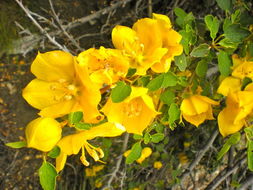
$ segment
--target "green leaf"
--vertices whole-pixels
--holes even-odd
[[[163,81],[161,85],[161,88],[165,88],[169,87],[176,86],[177,82],[177,76],[173,73],[169,71],[169,72],[163,74]]]
[[[157,123],[155,127],[156,132],[159,133],[163,133],[164,131],[165,126],[163,124],[159,123]]]
[[[175,61],[175,65],[179,68],[180,71],[185,71],[185,70],[187,67],[187,63],[185,54],[182,54],[179,56],[174,57]]]
[[[240,22],[240,18],[241,12],[239,9],[235,11],[236,12],[231,15],[231,19],[232,23],[235,23]]]
[[[145,133],[144,138],[144,144],[148,144],[150,142],[151,138],[150,134],[149,133]]]
[[[140,158],[142,150],[141,142],[136,142],[138,143],[135,143],[132,147],[130,152],[126,159],[126,164],[130,164],[132,163],[139,158]]]
[[[248,46],[248,50],[250,58],[251,57],[253,57],[253,43],[251,41]]]
[[[231,61],[230,57],[226,52],[222,51],[220,51],[218,55],[218,67],[221,74],[221,75],[226,76],[228,76],[229,75],[231,71],[230,66],[231,68]]]
[[[247,146],[247,155],[248,167],[250,171],[253,171],[253,141],[248,141]]]
[[[176,86],[177,82],[177,78],[176,75],[171,72],[166,72],[168,73],[164,73],[159,75],[148,83],[147,87],[150,91],[154,91],[159,89],[160,88],[165,88],[171,86]]]
[[[221,150],[218,152],[217,156],[217,160],[220,160],[229,150],[231,146],[237,144],[240,140],[241,135],[240,134],[239,132],[238,132],[234,134],[229,137],[229,138],[223,146]]]
[[[248,30],[241,27],[240,24],[231,24],[233,25],[229,25],[224,32],[225,37],[231,41],[232,42],[237,43],[241,43],[249,34],[250,36],[250,32]]]
[[[176,22],[179,26],[183,28],[184,24],[184,20],[187,15],[187,14],[183,9],[176,7],[177,8],[173,8],[175,9],[173,10],[176,16],[177,16],[176,21]]]
[[[147,87],[150,91],[154,91],[159,89],[159,87],[160,89],[164,79],[164,74],[161,74],[159,75],[152,80],[148,83]]]
[[[251,127],[246,127],[244,130],[244,131],[246,134],[246,136],[248,141],[253,141],[253,126],[249,126]]]
[[[27,143],[24,141],[16,141],[18,142],[14,142],[6,143],[5,145],[10,147],[13,148],[22,148],[27,146]]]
[[[138,140],[142,139],[144,137],[141,135],[137,134],[133,134],[133,139]]]
[[[233,42],[226,38],[223,39],[218,42],[219,45],[223,47],[228,48],[236,49],[238,45],[238,43]]]
[[[93,125],[89,123],[85,123],[82,122],[78,123],[77,123],[73,126],[77,129],[82,130],[86,130],[90,129]]]
[[[39,172],[40,183],[43,189],[46,190],[54,190],[56,185],[56,181],[57,173],[54,166],[51,164],[47,162],[43,162],[42,166],[40,167]]]
[[[131,87],[123,82],[121,81],[119,82],[118,82],[116,87],[112,89],[111,96],[112,102],[117,103],[121,102],[131,94]]]
[[[180,110],[177,104],[176,103],[172,103],[169,108],[168,112],[169,118],[169,124],[171,125],[175,124],[173,123],[180,118]]]
[[[202,78],[204,78],[206,75],[208,67],[208,60],[204,59],[200,60],[197,64],[196,71],[195,69],[197,76],[198,76]]]
[[[210,35],[213,40],[215,39],[219,29],[219,20],[215,17],[211,15],[207,15],[206,17],[205,15],[205,21],[206,25],[210,32]]]
[[[69,123],[72,124],[72,125],[77,123],[81,121],[83,117],[83,113],[80,111],[76,112],[73,112],[69,113],[68,118]]]
[[[129,68],[128,71],[127,75],[126,76],[126,77],[130,77],[134,75],[136,73],[136,69],[134,68]]]
[[[60,147],[56,146],[47,154],[47,155],[52,158],[55,158],[59,156],[61,149],[60,151]]]
[[[163,92],[160,96],[160,100],[164,103],[168,105],[169,105],[174,102],[175,94],[175,93],[170,90],[167,90]]]
[[[232,7],[232,3],[231,0],[216,0],[217,3],[219,7],[225,11],[230,11]]]
[[[210,50],[210,46],[207,44],[203,44],[199,45],[200,46],[194,48],[191,53],[190,55],[194,57],[206,57],[208,54]]]
[[[162,133],[157,133],[153,135],[151,135],[151,142],[156,143],[157,143],[161,142],[164,138],[164,134]]]

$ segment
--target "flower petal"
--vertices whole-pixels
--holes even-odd
[[[233,92],[240,91],[241,89],[241,80],[237,78],[233,77],[226,77],[221,83],[217,91],[219,93],[225,96],[227,96],[229,92]]]
[[[31,66],[31,70],[34,75],[39,79],[52,82],[54,81],[58,81],[60,79],[64,79],[68,81],[69,81],[73,80],[74,76],[74,65],[73,56],[70,54],[66,52],[60,51],[49,51],[51,52],[42,53],[38,53],[37,57],[36,57]]]

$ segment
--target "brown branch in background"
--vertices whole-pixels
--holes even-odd
[[[152,17],[152,11],[153,13],[152,6],[152,0],[148,0],[148,15],[151,19]]]
[[[48,38],[50,42],[60,49],[64,51],[71,52],[64,46],[63,46],[56,41],[54,37],[50,36],[48,32],[44,29],[43,28],[36,20],[31,14],[29,10],[25,7],[24,6],[22,2],[23,1],[17,0],[15,0],[17,4],[21,7],[26,14],[34,24],[40,31],[43,34]]]
[[[187,176],[188,177],[190,175],[193,170],[198,164],[202,158],[212,145],[218,134],[219,133],[218,130],[215,130],[212,134],[212,135],[207,142],[207,144],[198,152],[197,156],[189,166],[185,172],[178,178],[181,179],[180,184],[181,185],[183,186],[184,182]]]
[[[111,185],[113,181],[117,176],[119,170],[123,168],[120,168],[121,162],[122,164],[123,156],[124,152],[126,151],[129,138],[129,133],[126,133],[125,136],[122,148],[122,152],[118,159],[117,164],[116,162],[116,167],[110,175],[111,176],[108,181],[106,186],[102,189],[110,189],[111,187]]]
[[[217,187],[233,173],[243,165],[246,163],[247,159],[245,156],[244,158],[243,158],[237,162],[236,162],[232,168],[227,167],[219,173],[220,174],[216,176],[215,179],[213,179],[211,183],[204,189],[207,190],[213,190],[217,189]]]
[[[116,9],[121,6],[123,6],[127,3],[131,2],[133,0],[121,0],[123,1],[118,1],[118,2],[110,6],[100,10],[94,13],[84,17],[78,19],[73,21],[68,24],[62,27],[66,28],[64,29],[67,30],[74,28],[90,21],[98,18],[102,16],[103,15],[107,14],[115,9]]]
[[[243,182],[238,190],[244,190],[251,186],[251,189],[253,189],[253,175],[252,175],[248,177],[247,178],[244,182]]]
[[[54,17],[56,21],[57,22],[60,29],[61,31],[62,29],[63,34],[67,37],[78,50],[81,51],[82,49],[79,45],[79,43],[67,32],[63,26],[63,25],[60,19],[59,20],[59,16],[56,13],[52,2],[53,1],[49,0],[50,7],[52,11]]]

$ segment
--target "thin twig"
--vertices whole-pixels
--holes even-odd
[[[110,6],[100,10],[94,13],[84,17],[78,19],[73,21],[73,22],[70,23],[65,26],[62,26],[67,30],[74,28],[90,21],[98,18],[110,12],[115,9],[116,9],[121,6],[123,6],[127,3],[131,2],[133,0],[121,0],[123,1],[118,1],[118,2]]]
[[[251,189],[253,189],[253,176],[252,174],[251,176],[247,177],[247,179],[243,182],[238,190],[245,190],[250,186],[252,186]]]
[[[34,24],[40,31],[43,34],[49,39],[49,41],[60,49],[64,51],[71,52],[64,46],[63,46],[57,42],[54,38],[55,37],[51,37],[46,30],[42,28],[42,27],[35,19],[31,14],[29,9],[25,8],[22,2],[23,1],[17,0],[15,0],[17,4],[21,7],[26,14]]]
[[[124,152],[126,151],[129,137],[129,133],[126,133],[125,136],[122,148],[122,154],[120,155],[118,160],[116,164],[116,167],[112,173],[110,178],[109,179],[107,184],[106,187],[102,188],[104,189],[111,188],[111,185],[113,181],[117,176],[117,174],[120,168],[121,162],[122,164],[123,156]]]
[[[232,168],[227,167],[219,173],[219,175],[214,178],[216,179],[212,180],[212,182],[204,189],[207,190],[213,190],[217,189],[218,186],[229,176],[233,173],[244,164],[246,163],[247,159],[246,157],[240,160],[236,163],[234,165]]]
[[[197,156],[189,166],[189,168],[184,172],[180,178],[181,179],[181,183],[179,184],[183,184],[186,177],[187,177],[191,174],[192,170],[196,167],[202,158],[208,150],[212,145],[218,134],[218,130],[215,130],[212,135],[209,139],[207,144],[198,152]]]
[[[153,10],[152,9],[152,0],[148,0],[148,14],[149,18],[152,18],[152,14]]]
[[[78,42],[66,31],[62,24],[61,20],[60,20],[58,15],[56,14],[53,4],[51,0],[49,0],[50,7],[52,11],[54,17],[56,21],[57,22],[60,29],[61,31],[62,29],[63,34],[67,37],[78,50],[82,50],[82,48],[80,47]]]

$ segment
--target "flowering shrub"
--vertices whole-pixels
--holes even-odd
[[[225,7],[220,5],[229,16],[223,19],[210,15],[205,16],[201,31],[196,19],[191,13],[187,14],[181,8],[175,8],[177,31],[166,15],[158,14],[153,14],[151,18],[140,19],[131,27],[116,25],[112,31],[112,42],[115,48],[91,48],[76,55],[57,50],[38,54],[31,66],[31,71],[36,77],[23,89],[23,97],[32,106],[39,110],[39,117],[27,125],[26,132],[26,142],[7,143],[12,147],[30,147],[44,152],[44,162],[39,171],[41,184],[44,189],[55,189],[55,177],[63,170],[68,156],[80,153],[80,161],[84,166],[88,166],[92,163],[91,158],[96,162],[105,163],[103,149],[90,144],[90,141],[99,137],[115,137],[127,133],[133,134],[135,144],[124,154],[127,165],[136,162],[142,165],[152,154],[152,144],[166,144],[168,129],[172,134],[174,129],[186,125],[192,125],[198,127],[213,120],[217,120],[219,131],[223,137],[231,135],[218,154],[218,159],[222,158],[231,146],[239,142],[242,134],[246,134],[247,139],[248,163],[249,170],[253,171],[253,159],[252,146],[253,128],[251,124],[253,108],[253,51],[252,22],[242,22],[243,16],[247,11],[241,7],[237,9],[229,10]],[[86,168],[86,175],[90,177],[102,170],[104,166],[92,167],[92,169]],[[157,170],[163,167],[162,161],[156,160],[152,163]],[[56,167],[47,161],[48,156],[56,159]],[[212,76],[219,77],[220,82],[210,81]],[[184,156],[183,165],[188,157]],[[45,184],[50,181],[51,187]],[[219,72],[212,73],[216,68]],[[45,176],[48,172],[52,175]],[[103,186],[99,181],[99,187]],[[145,144],[145,148],[141,147]]]

